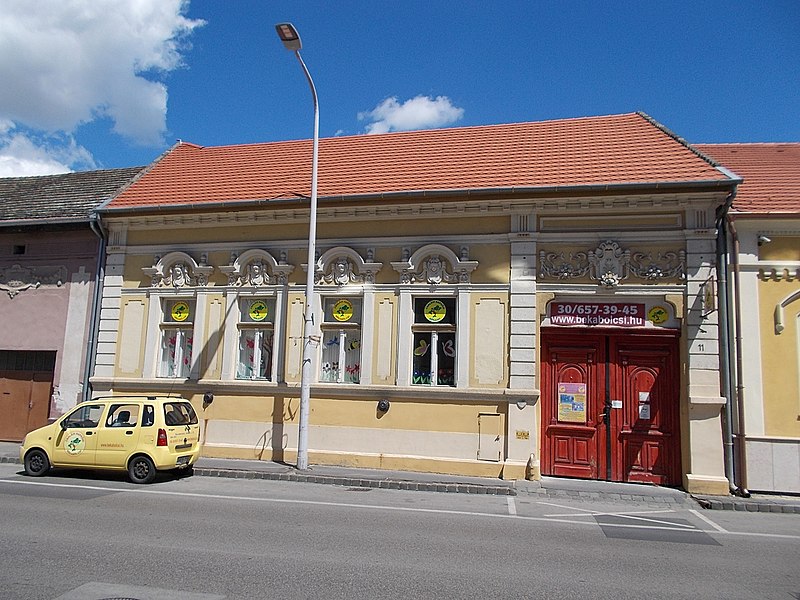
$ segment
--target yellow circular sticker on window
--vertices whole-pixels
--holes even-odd
[[[185,321],[189,316],[190,312],[190,308],[187,302],[180,301],[173,304],[171,312],[171,316],[174,321],[181,322]]]
[[[261,300],[256,300],[250,304],[248,313],[250,318],[254,321],[260,322],[264,320],[268,315],[268,308],[265,302]]]
[[[648,320],[655,324],[661,324],[665,322],[669,319],[669,315],[668,311],[664,307],[658,306],[653,306],[648,312]]]
[[[437,323],[443,320],[446,315],[446,308],[443,302],[439,300],[432,300],[425,305],[424,312],[425,318],[430,322]]]
[[[332,311],[332,315],[334,319],[340,322],[345,322],[350,320],[353,316],[354,309],[352,303],[348,300],[344,299],[336,302],[333,307]]]

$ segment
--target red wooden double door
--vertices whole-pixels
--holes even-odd
[[[584,330],[561,330],[549,329],[542,332],[542,472],[546,475],[679,486],[681,479],[679,413],[680,380],[677,337],[669,332],[648,333]]]

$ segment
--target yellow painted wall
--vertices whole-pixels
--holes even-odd
[[[450,401],[393,399],[389,396],[390,408],[386,413],[377,412],[377,403],[380,398],[376,396],[374,399],[327,399],[315,397],[310,408],[310,423],[316,425],[391,429],[395,430],[467,433],[478,433],[478,413],[504,414],[508,403],[461,403]]]
[[[388,219],[368,221],[363,219],[330,222],[321,217],[317,225],[317,239],[320,244],[327,245],[325,240],[348,238],[378,238],[402,235],[417,236],[494,234],[507,234],[511,225],[508,217],[470,217],[458,218],[433,214],[429,216],[412,219]],[[178,243],[193,244],[208,244],[228,242],[238,240],[245,244],[268,240],[305,240],[308,235],[308,224],[300,222],[251,224],[244,218],[240,223],[232,225],[216,222],[208,226],[189,223],[187,227],[177,224],[168,230],[170,239]],[[160,244],[165,243],[165,228],[130,229],[126,238],[129,246]]]
[[[376,293],[374,299],[374,325],[373,338],[365,350],[372,353],[372,371],[371,376],[374,384],[389,385],[395,382],[397,370],[397,331],[398,307],[397,296],[392,293]],[[386,320],[390,319],[388,313],[391,308],[391,322],[390,327],[382,327],[382,321],[381,306],[386,312]],[[381,362],[388,359],[389,363],[388,374]]]
[[[147,318],[150,298],[144,295],[132,295],[123,298],[121,302],[119,327],[117,333],[117,341],[116,362],[114,372],[116,377],[141,377],[143,373],[143,368],[146,332],[147,328]],[[121,364],[123,357],[122,344],[126,344],[125,351],[131,353],[132,362],[136,363],[132,371],[124,371]],[[126,338],[125,331],[130,331],[134,336],[138,336],[138,340],[133,341]],[[136,311],[128,310],[128,304],[136,305]],[[133,313],[141,313],[141,318],[134,319]]]
[[[785,236],[769,235],[772,241],[759,247],[759,260],[764,261],[800,261],[800,236]]]
[[[609,213],[605,212],[586,211],[578,220],[573,216],[564,216],[540,213],[537,217],[539,222],[539,228],[541,232],[558,231],[576,231],[583,232],[594,229],[610,229]],[[679,213],[666,214],[662,213],[647,214],[637,210],[635,216],[626,216],[615,213],[613,217],[613,230],[617,231],[638,230],[676,230],[682,228],[684,221],[683,214]]]
[[[793,293],[800,291],[800,281],[788,281],[784,279],[779,281],[771,280],[759,282],[758,293],[759,293],[762,365],[762,383],[764,402],[765,434],[771,436],[800,437],[800,331],[798,331],[798,320],[800,313],[800,300],[796,300],[784,308],[784,322],[785,328],[780,334],[776,334],[774,316],[776,306]]]
[[[508,324],[510,320],[509,297],[507,293],[488,293],[472,292],[470,299],[471,324],[469,353],[466,357],[470,362],[470,371],[469,386],[477,388],[506,388],[508,384],[509,358],[508,340],[509,340]],[[499,380],[490,382],[481,382],[476,372],[487,365],[479,364],[482,351],[486,351],[485,357],[488,361],[499,361],[491,364],[491,372],[496,365],[502,370],[498,372]],[[491,322],[484,322],[485,314],[481,312],[481,304],[489,304],[491,308],[490,313]],[[491,353],[486,348],[492,348]]]

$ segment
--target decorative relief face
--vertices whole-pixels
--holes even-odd
[[[350,284],[374,284],[376,274],[382,267],[382,263],[374,262],[374,249],[367,249],[367,260],[363,259],[359,253],[349,247],[336,247],[330,249],[317,259],[315,277],[316,283],[327,284],[342,286]]]
[[[468,260],[468,248],[463,246],[460,250],[460,256],[445,246],[432,244],[419,249],[411,256],[409,248],[403,248],[401,261],[391,263],[393,268],[400,273],[400,280],[401,284],[418,283],[437,285],[443,283],[470,283],[471,274],[478,266],[478,261]]]
[[[208,285],[208,278],[214,268],[206,264],[206,255],[201,255],[200,264],[196,263],[192,257],[185,253],[177,252],[162,257],[156,256],[152,267],[143,268],[142,271],[151,278],[151,287],[166,287],[179,288]]]
[[[261,249],[250,249],[241,254],[233,251],[228,265],[219,266],[219,270],[228,277],[228,286],[235,287],[258,287],[272,285],[286,285],[288,281],[288,274],[292,272],[294,267],[285,263],[286,253],[282,252],[280,256],[280,261],[276,261],[270,253]]]
[[[351,283],[364,283],[364,277],[355,274],[353,264],[345,256],[340,256],[328,266],[327,273],[317,275],[317,282],[323,282],[336,285],[341,286]]]

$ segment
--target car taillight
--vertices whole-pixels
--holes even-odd
[[[165,429],[159,429],[157,437],[157,447],[164,447],[168,446],[167,434]]]

